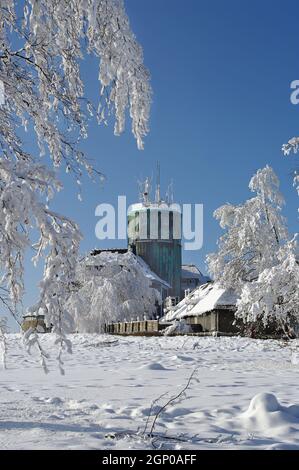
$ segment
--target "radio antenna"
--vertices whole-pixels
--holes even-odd
[[[157,166],[156,183],[156,184],[155,202],[160,205],[161,201],[161,197],[160,182],[160,164],[158,160],[157,162]]]

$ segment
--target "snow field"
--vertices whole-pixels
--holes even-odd
[[[61,377],[55,360],[56,354],[53,335],[41,335],[42,346],[52,354],[49,363],[50,373],[46,376],[34,356],[29,356],[24,350],[20,335],[8,335],[7,370],[0,370],[0,449],[135,449],[152,448],[151,439],[141,436],[154,400],[165,394],[154,406],[154,413],[172,396],[176,395],[186,384],[193,370],[197,368],[196,376],[180,403],[171,404],[159,417],[154,432],[157,437],[154,444],[169,449],[299,449],[298,355],[296,342],[265,341],[242,338],[150,337],[120,337],[87,334],[72,336],[73,354],[65,357],[65,375]]]

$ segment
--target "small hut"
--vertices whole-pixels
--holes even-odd
[[[26,314],[28,315],[24,315],[22,324],[21,326],[23,331],[27,331],[31,328],[35,330],[39,333],[46,333],[51,331],[51,328],[47,328],[47,327],[45,323],[44,315],[36,315]]]
[[[207,332],[223,334],[235,334],[237,330],[234,324],[237,298],[236,293],[231,289],[223,289],[214,282],[210,282],[200,286],[185,297],[183,300],[167,313],[166,318],[167,321],[178,320],[183,320],[190,325],[194,333]]]

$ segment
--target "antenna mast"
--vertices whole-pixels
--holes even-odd
[[[159,204],[161,203],[161,199],[160,182],[160,164],[158,160],[157,163],[157,164],[156,187],[155,201],[158,205]]]
[[[167,189],[166,196],[166,200],[169,205],[173,204],[174,197],[173,194],[173,181],[172,179]]]

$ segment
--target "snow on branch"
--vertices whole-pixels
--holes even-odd
[[[286,157],[287,156],[290,155],[291,151],[292,152],[297,155],[299,148],[299,137],[295,137],[291,139],[290,139],[286,145],[285,143],[282,147],[282,151]],[[296,189],[299,196],[299,173],[295,169],[294,174],[294,178],[293,183],[294,181],[294,186]]]
[[[219,221],[220,225],[225,231],[218,241],[218,251],[207,256],[208,267],[212,277],[224,287],[242,290],[243,283],[255,280],[263,270],[276,264],[278,250],[282,243],[287,240],[288,236],[286,221],[281,212],[284,201],[279,191],[279,181],[272,168],[267,166],[257,172],[250,181],[249,187],[256,195],[242,204],[237,206],[226,204],[215,211],[213,216]]]
[[[2,139],[7,149],[14,133],[13,127],[8,124],[16,118],[26,129],[31,123],[36,133],[41,154],[45,153],[47,147],[55,166],[59,166],[63,160],[69,170],[78,171],[78,165],[84,165],[88,171],[93,171],[78,147],[78,138],[87,136],[87,114],[96,114],[99,122],[105,121],[111,109],[115,114],[115,135],[124,131],[126,109],[129,109],[132,125],[132,130],[139,148],[143,148],[143,137],[147,134],[151,97],[151,91],[148,72],[143,64],[143,52],[131,30],[122,0],[62,0],[58,2],[51,0],[27,0],[24,7],[23,18],[21,23],[15,12],[17,4],[14,0],[8,0],[0,5],[1,24],[0,29],[1,44],[0,51],[0,79],[4,86],[5,106],[0,108],[0,113],[4,116]],[[98,110],[84,98],[84,85],[80,75],[80,64],[86,52],[94,55],[99,59],[100,104]],[[19,46],[14,48],[16,41]]]
[[[103,252],[94,256],[88,256],[78,263],[76,271],[76,281],[74,285],[72,294],[69,298],[67,307],[73,319],[76,331],[83,333],[94,333],[101,332],[104,324],[119,321],[136,319],[136,316],[151,318],[155,318],[157,311],[157,306],[162,300],[159,292],[151,286],[151,282],[137,256],[130,252],[123,254],[108,252]]]
[[[299,137],[294,137],[288,141],[287,144],[283,144],[282,149],[283,152],[285,156],[287,156],[292,152],[297,153],[299,148]]]

